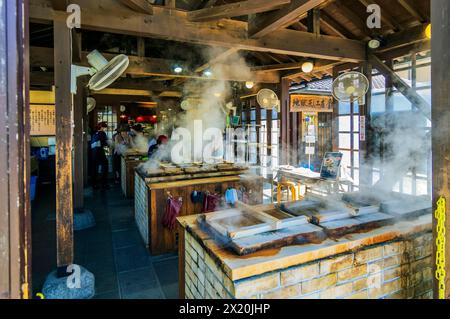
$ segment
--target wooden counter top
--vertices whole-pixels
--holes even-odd
[[[229,277],[233,281],[246,278],[280,269],[302,264],[347,252],[361,249],[362,247],[395,240],[403,238],[413,234],[431,230],[432,214],[423,216],[411,221],[401,221],[395,224],[379,228],[366,233],[357,233],[345,236],[335,241],[328,239],[319,244],[294,245],[276,249],[271,249],[244,256],[239,256],[222,247],[206,233],[199,228],[196,222],[197,215],[184,216],[178,218],[179,224],[191,234],[210,255]]]

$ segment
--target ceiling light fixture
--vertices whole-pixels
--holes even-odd
[[[245,85],[247,89],[252,89],[254,86],[254,82],[250,81],[245,82]]]
[[[181,73],[183,70],[184,69],[180,66],[175,66],[174,68],[174,72],[177,73]]]
[[[302,64],[301,68],[303,72],[308,73],[312,72],[314,68],[314,66],[313,62],[309,61],[307,61]]]
[[[376,49],[380,47],[381,46],[381,42],[377,39],[373,39],[368,42],[368,47],[371,49]]]

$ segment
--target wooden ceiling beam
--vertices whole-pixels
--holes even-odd
[[[257,14],[249,17],[248,33],[250,38],[260,38],[268,34],[287,26],[304,14],[328,0],[292,0],[291,3],[284,6],[280,9],[274,12]]]
[[[365,57],[365,44],[359,41],[343,39],[323,35],[319,37],[308,33],[285,29],[279,30],[274,34],[268,35],[261,40],[248,38],[247,33],[248,23],[240,21],[226,19],[211,23],[206,22],[200,24],[187,21],[187,13],[180,10],[170,10],[164,7],[153,7],[154,13],[150,20],[146,15],[135,14],[130,10],[121,9],[111,0],[99,0],[94,2],[87,0],[73,0],[72,2],[80,5],[82,12],[81,27],[84,29],[146,37],[167,39],[184,42],[233,48],[250,51],[270,52],[287,55],[354,62],[363,61]],[[53,21],[53,10],[49,6],[48,0],[30,0],[30,21]]]
[[[202,76],[195,72],[191,72],[187,71],[179,74],[174,72],[172,67],[179,61],[175,61],[163,59],[149,58],[134,56],[129,56],[130,63],[125,73],[132,75],[157,76],[169,76],[175,78],[191,78],[207,80],[215,80],[214,74],[207,78]],[[279,79],[278,74],[265,72],[252,72],[247,76],[243,76],[235,74],[230,66],[225,65],[221,65],[221,76],[220,80],[237,81],[253,81],[261,83],[278,83]],[[53,49],[47,48],[32,47],[30,50],[30,63],[32,66],[43,67],[53,67]],[[88,66],[86,57],[89,52],[82,52],[82,65]],[[112,59],[116,55],[103,53],[104,57],[108,60]]]
[[[315,64],[314,68],[313,73],[321,72],[329,69],[332,68],[337,65],[341,64],[341,62],[331,61],[321,61]],[[295,72],[289,73],[282,75],[282,78],[290,79],[294,79],[298,77],[310,76],[310,74],[306,74],[305,72],[301,71],[299,72]]]
[[[398,0],[399,4],[410,14],[417,20],[421,22],[426,22],[427,19],[411,4],[408,1],[404,0]]]
[[[178,91],[170,86],[164,84],[160,81],[156,81],[152,78],[140,78],[136,79],[127,77],[121,77],[111,84],[108,88],[121,89],[147,90],[155,92],[172,91]],[[54,85],[54,72],[30,72],[30,85],[33,86],[50,87]]]
[[[251,68],[252,71],[277,71],[288,70],[297,69],[301,68],[303,62],[293,62],[291,63],[272,64],[270,65],[256,66]]]
[[[292,0],[247,0],[245,1],[237,2],[216,6],[211,7],[193,11],[189,11],[187,15],[189,21],[195,22],[210,21],[226,18],[253,14],[265,12],[274,10],[279,8],[287,4]]]
[[[135,11],[141,13],[149,15],[153,15],[153,6],[146,0],[120,0],[120,2]]]
[[[384,42],[385,42],[383,46],[377,50],[377,53],[381,53],[412,45],[413,44],[419,44],[424,42],[431,41],[426,37],[425,32],[427,24],[417,26],[413,27],[400,32],[395,33],[386,37]]]
[[[132,89],[128,89],[114,88],[109,87],[99,91],[95,91],[93,94],[110,95],[120,95],[141,96],[150,97],[155,96],[153,92],[149,90]]]

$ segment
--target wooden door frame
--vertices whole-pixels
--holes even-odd
[[[0,8],[0,17],[4,30],[0,30],[0,53],[5,59],[5,64],[1,64],[0,111],[0,163],[0,298],[30,298],[31,286],[31,241],[30,188],[29,99],[29,66],[28,21],[28,0],[12,0],[3,2]]]

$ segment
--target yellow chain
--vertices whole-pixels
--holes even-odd
[[[436,271],[435,275],[438,282],[438,293],[439,299],[445,299],[445,278],[446,274],[445,269],[445,224],[446,202],[445,198],[441,196],[437,202],[437,207],[435,213],[435,218],[437,219],[436,238]]]

